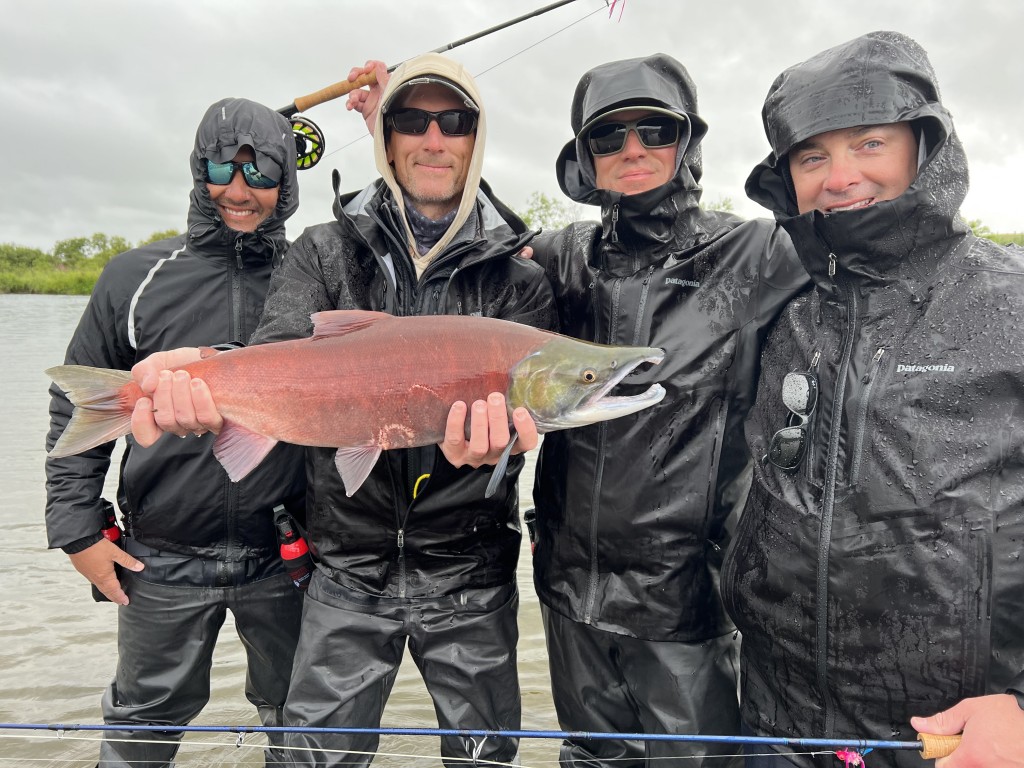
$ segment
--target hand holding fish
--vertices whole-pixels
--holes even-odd
[[[133,366],[131,375],[149,397],[142,397],[136,402],[131,419],[132,432],[138,443],[144,447],[152,445],[167,431],[184,438],[190,434],[201,434],[207,431],[219,433],[223,424],[223,419],[217,410],[208,387],[200,378],[193,379],[186,370],[172,370],[211,355],[196,347],[187,347],[153,354]]]
[[[461,401],[454,403],[449,413],[446,426],[445,438],[439,445],[447,460],[455,467],[466,465],[476,468],[481,466],[497,464],[501,459],[512,436],[509,428],[505,397],[500,393],[490,393],[486,401],[478,400],[473,403],[470,418],[469,438],[466,437],[467,405]],[[538,442],[536,425],[525,408],[515,408],[512,414],[514,428],[519,437],[511,453],[518,454],[535,448]]]
[[[75,569],[94,585],[112,602],[119,605],[129,605],[129,598],[123,590],[115,572],[115,563],[136,572],[143,570],[144,565],[108,539],[102,539],[83,551],[67,555]]]
[[[1001,768],[1021,768],[1024,764],[1021,736],[1024,732],[1024,711],[1013,696],[1006,693],[964,699],[949,709],[929,717],[912,717],[911,724],[917,731],[940,735],[963,734],[961,744],[948,756],[935,761],[936,768],[970,768],[974,766],[989,766]]]
[[[374,136],[374,127],[381,96],[390,76],[384,62],[370,59],[363,67],[356,67],[351,70],[348,76],[349,82],[355,82],[361,77],[372,74],[376,77],[376,83],[371,84],[366,88],[358,88],[350,91],[346,103],[346,109],[352,111],[358,111],[363,117],[370,135]]]

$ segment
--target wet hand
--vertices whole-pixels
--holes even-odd
[[[79,553],[70,554],[69,558],[76,570],[100,590],[111,602],[121,605],[129,605],[129,599],[117,578],[114,567],[115,563],[134,572],[143,571],[144,565],[109,540],[103,539]]]
[[[198,348],[183,348],[168,352],[156,353],[133,367],[132,374],[142,389],[151,395],[137,400],[132,416],[132,432],[137,442],[144,447],[152,446],[166,431],[182,437],[203,434],[208,431],[218,433],[224,424],[207,385],[200,379],[194,379],[184,370],[167,370],[166,365],[180,366],[209,355],[211,351]]]
[[[377,111],[379,107],[382,94],[390,76],[383,61],[370,60],[362,67],[353,68],[348,75],[348,80],[353,83],[360,77],[374,72],[377,82],[372,85],[350,91],[346,103],[346,108],[351,111],[358,111],[363,117],[370,135],[373,137]]]
[[[510,439],[507,409],[504,396],[498,392],[489,394],[487,401],[479,400],[474,402],[468,414],[470,426],[468,440],[466,436],[467,406],[463,401],[456,402],[450,410],[446,426],[445,440],[439,444],[447,460],[455,467],[467,465],[475,468],[486,465],[493,465],[498,462]],[[536,447],[539,440],[535,423],[526,408],[517,408],[513,413],[513,423],[518,435],[512,454],[522,453]]]
[[[131,370],[133,378],[144,392],[151,395],[156,389],[160,372],[177,368],[202,359],[204,351],[198,347],[185,347],[167,351],[154,353],[133,366]]]
[[[935,761],[936,768],[972,768],[976,766],[987,766],[999,768],[1024,768],[1024,751],[1020,737],[1024,732],[1024,714],[1015,697],[1008,694],[995,694],[965,699],[949,709],[929,717],[911,717],[911,724],[918,732],[942,735],[962,734],[962,742],[950,755]]]

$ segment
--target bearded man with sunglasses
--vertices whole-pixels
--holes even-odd
[[[215,640],[229,610],[247,653],[246,697],[255,705],[265,726],[280,726],[300,620],[302,600],[279,556],[273,509],[280,504],[304,514],[305,488],[302,450],[282,445],[244,481],[232,484],[213,455],[213,435],[183,440],[170,436],[145,451],[129,436],[120,467],[118,497],[124,531],[119,531],[113,506],[101,496],[114,442],[71,457],[46,460],[47,490],[46,522],[50,547],[61,547],[97,591],[118,606],[118,662],[115,677],[102,699],[103,721],[109,725],[167,725],[167,732],[107,731],[100,749],[101,766],[170,766],[181,735],[170,726],[187,724],[201,712],[210,696],[210,671]],[[268,107],[234,97],[213,103],[200,122],[190,164],[193,179],[186,234],[135,248],[112,259],[104,268],[67,350],[66,363],[126,370],[152,353],[178,345],[203,346],[224,341],[247,340],[259,322],[271,273],[286,251],[285,222],[297,210],[296,147],[288,121]],[[67,426],[72,408],[64,393],[53,385],[47,448],[52,447]],[[279,734],[270,734],[267,763],[283,761]]]
[[[657,346],[666,350],[665,362],[618,385],[623,395],[661,381],[668,393],[661,403],[633,416],[545,436],[539,460],[534,495],[536,508],[535,585],[542,604],[555,706],[562,729],[591,732],[736,734],[739,730],[737,679],[739,639],[720,602],[717,577],[733,516],[744,498],[748,459],[740,430],[756,376],[759,340],[782,306],[806,281],[786,236],[769,221],[745,222],[733,215],[700,209],[701,141],[708,127],[697,111],[696,89],[684,67],[670,56],[658,55],[603,64],[582,75],[571,104],[573,138],[562,150],[555,167],[563,191],[574,201],[601,206],[601,223],[581,222],[534,242],[534,259],[545,265],[556,294],[561,332],[596,343]],[[563,743],[559,761],[565,766],[729,766],[734,747],[663,741],[624,741],[572,738]]]
[[[519,729],[521,712],[516,659],[518,593],[514,577],[520,548],[517,478],[525,460],[513,455],[492,497],[485,498],[491,467],[511,436],[503,397],[494,395],[490,401],[471,404],[471,439],[464,438],[465,403],[453,407],[443,451],[438,446],[385,451],[350,498],[335,464],[335,449],[308,448],[307,470],[310,480],[309,535],[319,561],[306,596],[301,634],[285,715],[286,725],[377,728],[407,645],[432,698],[440,727],[455,729]],[[461,65],[434,53],[404,62],[390,78],[380,62],[367,66],[377,72],[373,113],[374,152],[381,177],[359,192],[337,196],[336,221],[310,228],[295,243],[272,281],[262,322],[251,340],[255,344],[311,335],[311,313],[335,309],[370,309],[403,316],[447,314],[483,315],[549,328],[556,323],[551,289],[539,265],[516,257],[533,233],[491,193],[481,176],[486,122],[476,84]],[[155,416],[144,401],[136,411],[136,434],[148,441],[163,428],[179,431],[222,425],[206,386],[179,374],[156,383],[154,373],[181,359],[165,356],[135,370],[158,408]],[[368,765],[379,742],[375,734],[294,733],[286,737],[295,765]],[[518,739],[442,737],[441,754],[447,765],[511,763],[517,759]],[[514,416],[526,449],[537,444],[536,430],[523,408]]]
[[[875,32],[836,46],[786,70],[771,85],[762,112],[772,152],[749,175],[746,194],[769,209],[791,236],[814,287],[790,303],[765,343],[763,370],[746,435],[756,462],[752,489],[723,572],[723,593],[730,613],[743,633],[743,721],[756,736],[914,739],[915,731],[963,735],[962,743],[941,766],[1022,766],[1024,736],[1024,353],[1019,320],[1024,313],[1024,252],[974,236],[957,212],[969,188],[966,158],[926,53],[916,42],[896,32]],[[833,755],[819,760],[778,747],[778,757],[751,757],[747,765],[835,765]],[[915,751],[875,750],[865,761],[873,767],[925,765]]]

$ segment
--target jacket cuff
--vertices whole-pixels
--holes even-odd
[[[1011,681],[1006,690],[1008,694],[1015,696],[1018,704],[1023,711],[1024,709],[1024,672],[1023,672]]]
[[[79,539],[61,547],[62,551],[69,555],[81,552],[103,539],[103,535],[100,531],[95,534]]]
[[[1017,690],[1011,689],[1007,689],[1007,693],[1015,697],[1020,708],[1024,711],[1024,692]]]

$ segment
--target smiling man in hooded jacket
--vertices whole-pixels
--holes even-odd
[[[267,726],[279,726],[299,629],[302,595],[293,585],[279,556],[273,509],[282,503],[301,517],[304,510],[305,486],[302,450],[281,444],[260,468],[240,483],[232,483],[213,454],[213,435],[183,440],[167,435],[151,450],[142,450],[130,435],[120,467],[118,497],[124,531],[120,539],[113,506],[101,497],[114,442],[74,456],[46,460],[47,492],[46,523],[50,546],[62,548],[77,569],[108,599],[118,604],[118,666],[102,703],[104,723],[115,725],[187,725],[203,708],[210,697],[210,671],[215,641],[229,609],[247,652],[246,694]],[[271,109],[244,99],[228,98],[211,105],[199,125],[190,162],[193,181],[186,234],[144,245],[112,258],[100,276],[68,348],[65,363],[126,370],[150,354],[177,345],[206,345],[233,340],[245,342],[258,325],[271,274],[286,251],[285,222],[297,210],[296,147],[288,121]],[[104,767],[171,765],[181,733],[108,732],[99,750]],[[51,448],[66,428],[73,408],[63,392],[53,385],[47,448]],[[280,734],[270,734],[267,761],[281,761]]]
[[[726,606],[743,633],[743,719],[757,735],[913,739],[915,731],[963,735],[963,743],[940,766],[1021,766],[1024,728],[1024,447],[1024,348],[1017,320],[1024,311],[1024,252],[975,237],[957,214],[968,188],[967,162],[924,49],[898,32],[875,32],[834,47],[781,73],[769,90],[762,116],[772,152],[748,177],[747,194],[770,210],[789,233],[815,285],[788,306],[766,343],[756,401],[747,425],[747,441],[756,462],[750,495],[722,575]],[[873,766],[923,765],[915,751],[875,751],[867,760]],[[785,753],[790,762],[811,766],[815,758]],[[751,758],[753,765],[785,761],[780,758]]]

